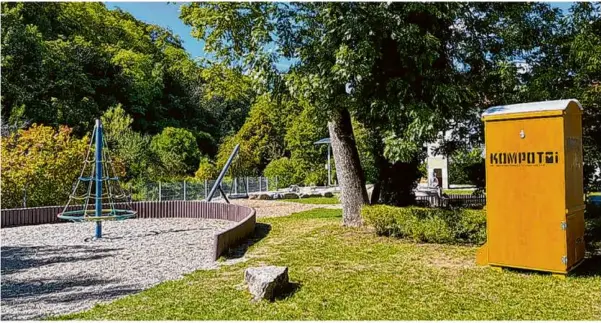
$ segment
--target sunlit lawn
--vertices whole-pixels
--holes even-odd
[[[308,204],[340,204],[340,199],[336,196],[332,197],[321,197],[294,199],[281,199],[280,201],[297,203]]]
[[[286,217],[261,219],[260,230],[270,229],[269,233],[245,252],[246,261],[230,265],[223,264],[218,270],[198,271],[180,280],[167,282],[145,291],[81,313],[62,317],[66,319],[93,320],[376,320],[596,320],[601,318],[601,278],[598,258],[583,264],[579,273],[563,281],[543,273],[512,271],[497,272],[485,267],[476,267],[474,263],[476,246],[419,244],[392,238],[376,237],[368,228],[354,229],[341,227],[340,210],[313,210]],[[271,302],[250,303],[251,297],[243,285],[244,268],[259,265],[277,265],[288,266],[291,280],[299,285],[296,291],[283,299]]]
[[[446,189],[442,191],[447,194],[454,194],[467,195],[471,195],[474,191],[475,190],[467,189]]]

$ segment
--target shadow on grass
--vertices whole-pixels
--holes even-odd
[[[588,277],[601,276],[601,254],[597,254],[585,259],[581,265],[574,269],[570,276],[579,277]]]
[[[568,277],[592,277],[601,276],[601,254],[597,254],[587,258],[585,258],[583,262],[573,270],[569,272]],[[507,267],[503,267],[503,271],[517,273],[532,275],[545,275],[550,273],[546,271],[542,271],[527,269],[515,268]]]
[[[271,225],[263,223],[256,223],[254,232],[252,236],[242,243],[236,247],[228,249],[228,251],[221,257],[225,260],[230,260],[242,258],[246,253],[249,248],[253,245],[257,243],[267,236],[271,230]]]
[[[279,295],[275,297],[275,300],[283,300],[291,296],[295,293],[300,289],[302,285],[300,283],[294,282],[290,282],[283,291]]]

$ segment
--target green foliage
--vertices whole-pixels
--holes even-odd
[[[118,138],[123,134],[131,131],[131,126],[133,122],[133,118],[126,113],[121,104],[115,106],[110,108],[102,115],[101,119],[103,127],[103,131],[107,141],[112,142],[119,142]]]
[[[122,181],[146,181],[160,174],[160,166],[158,160],[149,148],[151,140],[148,135],[143,135],[132,130],[131,126],[133,122],[133,118],[125,112],[121,105],[113,106],[103,114],[101,118],[104,134],[108,144],[111,154],[123,162],[125,166],[126,173]]]
[[[373,148],[371,144],[370,136],[368,130],[364,125],[354,119],[352,121],[354,134],[360,159],[366,182],[369,183],[374,183],[377,181],[378,173],[378,169],[375,164],[373,153]]]
[[[476,148],[468,151],[463,149],[455,151],[449,158],[449,182],[456,184],[464,184],[481,185],[482,181],[478,179],[477,173],[477,169],[480,164],[484,166],[484,159],[482,156],[482,149]]]
[[[167,127],[159,134],[153,137],[150,145],[151,149],[156,155],[160,161],[163,167],[163,175],[169,177],[185,176],[187,174],[191,174],[196,168],[199,163],[201,155],[196,142],[196,139],[192,133],[184,129],[178,128]]]
[[[299,185],[303,183],[305,176],[304,174],[306,169],[305,165],[303,165],[301,161],[287,158],[283,156],[283,158],[272,160],[267,166],[264,171],[264,175],[269,178],[273,178],[277,177],[278,187],[288,187],[292,185]]]
[[[486,219],[485,212],[480,210],[469,210],[465,209],[459,210],[433,209],[410,207],[400,208],[382,205],[364,206],[362,210],[362,216],[367,224],[374,227],[378,235],[408,238],[421,242],[448,243],[469,243],[480,244],[486,241]]]
[[[50,127],[33,124],[29,129],[16,132],[7,137],[2,137],[2,180],[1,191],[3,208],[9,208],[22,207],[24,194],[27,194],[27,207],[54,205],[61,205],[67,202],[69,195],[72,191],[72,186],[80,174],[89,140],[87,136],[77,139],[72,136],[72,130],[64,126],[54,129]]]
[[[590,203],[587,203],[584,216],[585,220],[585,236],[584,238],[587,245],[587,250],[592,251],[601,250],[601,206]]]
[[[216,179],[219,174],[219,171],[214,164],[208,158],[204,157],[200,159],[200,163],[199,166],[195,174],[195,179],[202,180],[211,180]]]
[[[93,120],[114,106],[119,105],[131,119],[131,129],[146,135],[159,133],[165,127],[184,128],[196,134],[206,133],[211,139],[200,143],[204,153],[214,155],[220,139],[240,127],[246,116],[252,94],[242,81],[232,82],[241,72],[219,67],[202,67],[191,59],[176,35],[161,27],[136,20],[132,15],[118,9],[109,11],[103,3],[2,3],[2,118],[13,122],[28,121],[54,126],[69,125],[77,136],[89,131]],[[231,85],[230,89],[219,92],[208,82],[215,82],[222,73],[233,77],[221,80]],[[215,94],[230,93],[225,97]]]
[[[295,118],[301,111],[302,107],[292,100],[278,100],[266,94],[256,99],[244,124],[236,134],[227,138],[219,149],[217,160],[218,168],[222,167],[229,156],[235,144],[240,144],[240,154],[232,170],[241,176],[260,174],[270,161],[284,156],[286,149],[285,137],[287,128],[292,125]]]

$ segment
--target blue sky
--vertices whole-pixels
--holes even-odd
[[[191,28],[183,23],[179,18],[179,7],[185,3],[149,2],[104,2],[110,10],[118,7],[130,13],[139,20],[171,29],[176,34],[183,40],[183,45],[193,58],[203,57],[204,58],[210,58],[210,55],[205,54],[204,50],[204,43],[194,38],[190,34]],[[561,8],[565,13],[573,2],[552,2],[552,6]],[[285,69],[289,62],[281,62],[277,68]]]

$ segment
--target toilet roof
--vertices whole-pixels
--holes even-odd
[[[565,100],[544,101],[536,102],[524,103],[509,105],[504,105],[491,107],[484,111],[482,115],[483,117],[497,115],[512,114],[516,113],[537,112],[543,111],[564,110],[568,107],[571,102],[576,103],[581,110],[583,109],[580,103],[575,99],[567,99]]]

